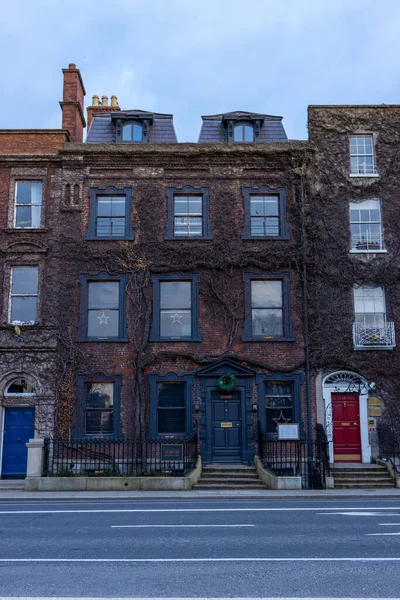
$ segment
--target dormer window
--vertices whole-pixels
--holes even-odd
[[[149,134],[153,121],[153,115],[150,113],[145,113],[137,111],[132,111],[111,113],[111,118],[112,122],[115,126],[115,139],[116,143],[124,143],[128,144],[137,143],[144,143],[149,142]]]
[[[122,142],[135,143],[139,143],[143,141],[143,125],[140,123],[135,122],[131,123],[123,124],[122,131]]]
[[[254,129],[253,124],[245,123],[241,123],[234,126],[234,142],[254,142]]]

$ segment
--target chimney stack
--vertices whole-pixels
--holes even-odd
[[[63,69],[64,78],[63,85],[63,99],[60,103],[62,114],[62,128],[68,130],[70,135],[71,141],[81,143],[83,140],[83,129],[86,125],[84,114],[84,102],[85,90],[79,69],[77,69],[75,64],[71,63],[67,69]]]
[[[92,98],[92,105],[87,108],[87,123],[88,129],[90,128],[94,115],[115,112],[121,110],[118,104],[117,98],[115,95],[111,96],[111,104],[108,103],[108,96],[103,95],[100,102],[100,97],[95,94]]]

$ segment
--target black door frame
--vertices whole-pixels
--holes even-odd
[[[242,417],[245,413],[245,388],[236,386],[232,393],[240,393],[240,414],[239,418],[240,422],[240,451],[239,460],[233,459],[229,460],[228,456],[225,460],[213,456],[213,424],[212,413],[213,391],[227,396],[230,394],[222,392],[218,387],[214,386],[215,387],[207,386],[207,400],[206,398],[207,407],[206,427],[207,431],[206,436],[209,441],[210,439],[211,461],[214,462],[225,462],[230,463],[239,462],[243,462],[243,449],[245,438],[245,418]]]
[[[254,460],[254,452],[253,429],[252,406],[253,384],[255,381],[255,371],[245,366],[230,359],[222,359],[214,363],[197,371],[197,375],[200,379],[201,411],[200,419],[201,429],[200,433],[201,443],[201,457],[204,464],[213,462],[212,454],[211,391],[220,391],[218,387],[218,381],[221,376],[229,373],[235,375],[237,381],[237,385],[234,389],[241,392],[241,463],[251,464]]]

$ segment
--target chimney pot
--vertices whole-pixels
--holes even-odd
[[[118,100],[116,96],[114,95],[112,96],[111,97],[111,106],[114,107],[118,107]]]
[[[103,95],[102,97],[102,101],[101,105],[104,106],[108,106],[108,96]]]
[[[72,63],[70,63],[68,68],[70,69],[74,69],[72,70],[76,69],[76,64]]]
[[[99,106],[100,104],[99,100],[99,96],[95,95],[92,98],[92,106]]]

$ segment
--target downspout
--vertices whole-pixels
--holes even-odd
[[[308,308],[308,298],[307,258],[306,232],[305,221],[305,205],[304,190],[303,167],[296,169],[296,173],[300,175],[300,201],[301,223],[302,266],[303,298],[303,333],[305,349],[306,398],[307,418],[307,432],[309,456],[312,456],[312,432],[311,409],[310,389],[311,391],[310,375],[309,333]]]

